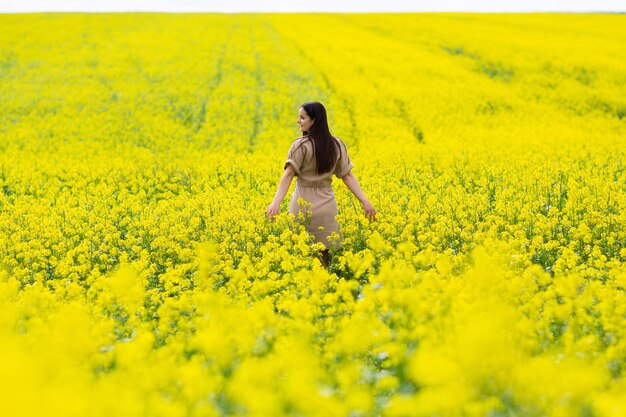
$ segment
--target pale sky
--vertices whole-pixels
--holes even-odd
[[[475,0],[471,1],[465,0],[316,0],[312,1],[298,0],[0,0],[0,13],[9,13],[55,11],[107,12],[116,11],[207,12],[224,12],[228,13],[243,12],[411,12],[546,12],[626,12],[626,0]]]

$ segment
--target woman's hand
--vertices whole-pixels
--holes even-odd
[[[272,220],[274,216],[278,215],[280,211],[280,203],[272,202],[269,206],[266,212],[266,217],[267,217],[271,220]]]
[[[376,211],[371,203],[367,200],[361,203],[363,207],[365,212],[365,216],[370,219],[375,221]]]

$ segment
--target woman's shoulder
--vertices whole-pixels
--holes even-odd
[[[292,142],[291,146],[297,148],[301,148],[299,147],[303,146],[306,148],[311,148],[314,146],[313,143],[313,138],[309,136],[305,135],[297,138]],[[333,136],[333,137],[337,142],[338,143],[340,148],[346,149],[346,145],[345,144],[340,138]]]
[[[338,137],[334,137],[339,145],[340,147],[341,148],[346,149],[346,146],[344,142]]]
[[[307,154],[309,149],[313,150],[312,149],[312,147],[311,138],[307,136],[302,136],[297,138],[292,142],[291,147],[291,151],[294,152],[302,152],[306,155]]]
[[[296,138],[292,143],[292,145],[305,145],[309,144],[309,147],[312,141],[312,138],[308,136],[303,136]]]

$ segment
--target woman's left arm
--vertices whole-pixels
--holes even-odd
[[[295,171],[292,165],[288,164],[280,180],[277,191],[275,195],[274,199],[268,208],[266,212],[267,217],[271,218],[279,214],[280,210],[280,204],[284,198],[288,190],[295,175]]]

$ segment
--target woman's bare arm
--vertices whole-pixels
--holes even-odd
[[[292,182],[295,172],[292,166],[288,165],[283,174],[279,183],[277,192],[276,193],[273,202],[280,204],[284,198]]]
[[[289,164],[285,170],[279,182],[278,189],[272,202],[268,208],[266,212],[266,216],[270,218],[270,219],[279,214],[280,208],[280,204],[284,198],[290,186],[295,175],[295,171],[293,167]]]
[[[344,183],[357,198],[361,203],[368,201],[367,197],[365,195],[361,189],[359,185],[358,181],[352,171],[345,175],[345,176],[341,178]]]
[[[372,217],[372,218],[376,215],[376,211],[363,192],[360,187],[357,179],[355,175],[351,171],[343,177],[341,178],[344,183],[357,198],[360,201],[364,208],[366,217]]]

